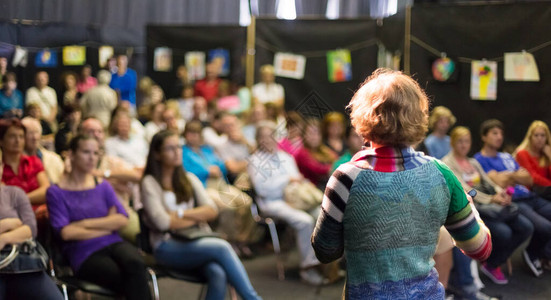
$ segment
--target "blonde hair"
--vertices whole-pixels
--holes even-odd
[[[532,145],[531,142],[531,138],[534,133],[535,129],[541,128],[544,130],[546,137],[546,145],[551,145],[551,134],[549,128],[545,122],[538,120],[536,120],[531,123],[523,140],[519,146],[515,150],[513,155],[516,157],[518,152],[522,150],[526,150],[530,149]],[[545,155],[540,155],[539,161],[539,165],[543,167],[549,166],[550,162],[548,157]]]
[[[274,66],[267,64],[266,65],[262,65],[259,70],[260,72],[260,74],[268,73],[270,74],[274,74],[275,72]]]
[[[454,145],[459,139],[460,138],[467,135],[471,135],[471,132],[469,128],[462,126],[456,126],[450,133],[450,146],[453,148]]]
[[[332,111],[334,112],[330,112],[326,113],[322,121],[322,136],[325,140],[328,136],[328,129],[332,124],[333,123],[340,123],[343,125],[343,129],[342,136],[346,135],[345,134],[345,130],[344,129],[346,128],[345,117],[342,113]]]
[[[437,122],[442,118],[447,118],[449,121],[450,127],[454,125],[456,121],[456,118],[448,108],[443,106],[436,106],[434,108],[430,114],[429,121],[429,129],[434,131],[434,127]]]
[[[427,132],[428,116],[428,98],[417,82],[410,77],[400,72],[387,69],[377,69],[372,75],[367,78],[352,98],[347,108],[350,112],[351,122],[355,129],[365,140],[388,146],[408,146],[413,145],[421,141]]]

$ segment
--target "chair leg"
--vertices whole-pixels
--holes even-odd
[[[206,297],[206,289],[207,285],[202,283],[201,288],[198,298],[200,300],[204,298],[205,295]]]
[[[278,274],[278,279],[280,280],[284,280],[285,278],[284,266],[281,260],[281,252],[277,230],[275,224],[271,218],[267,218],[266,217],[265,222],[268,226],[275,254],[276,254],[276,266]]]
[[[237,293],[234,287],[232,286],[230,286],[229,289],[230,299],[233,300],[238,300]]]
[[[511,258],[508,258],[506,264],[507,262],[507,268],[509,276],[512,276],[512,271],[513,273],[512,267],[512,263]]]
[[[147,270],[150,276],[153,290],[153,296],[155,300],[160,300],[160,296],[159,291],[157,278],[156,274],[151,268],[147,268]]]
[[[66,284],[61,284],[61,289],[63,294],[64,300],[69,300],[68,291]]]

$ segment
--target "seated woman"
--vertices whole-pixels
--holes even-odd
[[[142,181],[142,199],[145,211],[146,221],[151,229],[150,236],[155,258],[159,264],[175,269],[188,270],[196,270],[204,275],[208,281],[207,299],[223,299],[225,294],[226,282],[229,282],[243,299],[260,299],[251,284],[245,269],[228,242],[219,238],[211,237],[205,237],[189,241],[176,240],[165,232],[172,229],[188,228],[197,225],[204,228],[208,226],[206,222],[214,219],[217,215],[217,208],[195,175],[185,172],[182,165],[182,154],[178,136],[170,131],[164,130],[153,136]]]
[[[302,134],[304,130],[305,125],[303,117],[298,112],[294,111],[287,112],[286,123],[286,135],[282,137],[278,142],[278,147],[291,155],[295,156],[303,146]]]
[[[29,199],[19,187],[0,185],[0,250],[9,244],[16,244],[21,243],[30,238],[36,237],[37,230],[35,217],[32,210]],[[54,283],[44,271],[20,274],[0,274],[0,299],[63,299],[62,295]],[[3,171],[3,164],[0,159],[0,176]]]
[[[8,185],[12,185],[20,187],[27,195],[35,211],[46,202],[46,191],[50,185],[49,180],[44,170],[43,164],[38,157],[24,155],[26,129],[18,119],[5,120],[0,120],[0,138],[4,164],[3,169],[2,182]],[[46,209],[42,207],[41,211]]]
[[[302,136],[304,145],[298,152],[295,157],[297,165],[301,173],[315,185],[320,189],[324,189],[330,175],[329,173],[333,164],[338,158],[337,154],[328,147],[322,144],[322,138],[319,120],[313,118],[306,120],[306,125]]]
[[[304,177],[300,174],[293,158],[287,153],[277,148],[277,144],[273,137],[276,127],[271,122],[258,126],[256,135],[258,148],[251,157],[248,167],[248,172],[258,198],[258,204],[264,215],[282,220],[290,225],[296,232],[296,238],[301,259],[300,264],[301,269],[300,275],[303,280],[312,285],[318,285],[324,283],[324,278],[315,268],[321,264],[316,258],[310,240],[315,220],[319,213],[319,204],[307,212],[293,207],[285,201],[284,190],[292,183],[300,183],[305,181]],[[302,189],[302,193],[318,193],[319,201],[324,195],[306,180],[310,184],[311,188],[306,185],[306,190]]]
[[[347,146],[345,142],[345,130],[346,126],[344,114],[337,112],[329,112],[324,116],[322,124],[322,129],[323,143],[332,150],[339,156],[344,155],[347,149]]]
[[[471,136],[469,128],[458,126],[451,131],[451,151],[441,160],[447,164],[454,173],[465,190],[477,189],[477,196],[473,199],[482,205],[487,204],[494,203],[504,207],[511,205],[511,196],[509,195],[489,178],[476,159],[467,157],[471,147]],[[500,266],[504,264],[516,249],[519,246],[530,237],[533,231],[533,227],[530,221],[526,217],[519,215],[508,220],[499,220],[486,217],[481,210],[481,217],[491,232],[492,243],[494,247],[492,252],[487,261],[482,264],[481,271],[497,284],[505,284],[509,281],[502,272]]]
[[[412,78],[397,71],[378,69],[371,75],[354,95],[349,105],[352,124],[365,141],[371,141],[371,147],[356,154],[350,162],[342,165],[334,172],[327,185],[320,215],[312,236],[312,245],[319,260],[324,263],[332,262],[345,254],[347,261],[347,279],[344,295],[347,299],[444,299],[444,289],[439,282],[433,259],[441,226],[445,225],[460,248],[468,255],[480,261],[485,261],[491,253],[492,247],[489,231],[476,216],[462,188],[450,169],[441,162],[414,150],[411,146],[422,140],[427,128],[428,99],[426,95]]]
[[[194,174],[201,181],[209,196],[216,204],[219,210],[217,221],[216,231],[221,232],[227,235],[227,240],[231,242],[237,252],[243,256],[252,256],[252,253],[247,244],[251,236],[256,224],[251,214],[250,207],[252,200],[249,196],[235,186],[228,183],[226,179],[227,173],[226,167],[224,162],[214,151],[210,146],[203,144],[201,133],[203,129],[201,121],[193,120],[186,124],[183,135],[187,143],[183,147],[183,167],[189,172]]]
[[[47,200],[51,224],[55,233],[62,239],[62,252],[67,258],[76,277],[122,293],[126,299],[151,299],[145,265],[137,249],[128,242],[124,242],[117,231],[128,223],[127,215],[110,184],[106,181],[99,181],[92,173],[98,163],[99,151],[99,144],[95,138],[79,134],[70,141],[68,156],[71,162],[71,171],[63,176],[58,184],[50,187],[47,193]]]
[[[534,184],[532,189],[537,192],[545,192],[543,196],[548,199],[551,197],[551,192],[548,188],[546,193],[546,187],[551,187],[551,136],[549,128],[546,123],[536,120],[530,126],[523,141],[516,150],[514,156],[520,166],[524,168],[529,172],[533,179]]]

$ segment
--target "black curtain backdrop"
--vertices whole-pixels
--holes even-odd
[[[176,78],[175,74],[176,70],[179,65],[185,64],[185,53],[192,51],[201,51],[206,52],[211,49],[222,48],[230,50],[230,74],[227,79],[234,81],[244,86],[245,70],[246,27],[234,26],[155,26],[149,25],[147,29],[147,74],[161,87],[170,98]],[[167,47],[172,48],[173,58],[173,67],[171,72],[157,72],[153,70],[153,65],[154,51],[156,47]]]
[[[551,5],[547,3],[522,3],[491,5],[417,5],[412,9],[411,34],[439,51],[446,52],[449,58],[463,57],[477,59],[503,58],[504,52],[517,52],[528,50],[551,40]],[[431,75],[431,60],[438,57],[412,41],[411,46],[411,72],[425,89],[432,100],[432,106],[443,105],[451,109],[458,119],[457,124],[471,128],[473,141],[472,152],[478,152],[481,146],[479,127],[484,120],[495,117],[505,123],[505,145],[517,145],[521,142],[530,123],[538,119],[551,125],[551,79],[549,66],[551,66],[551,44],[533,53],[540,72],[540,82],[504,82],[504,61],[498,61],[497,101],[476,101],[470,99],[470,88],[471,64],[456,62],[460,72],[457,83],[441,83],[433,81]],[[385,26],[390,23],[385,20]]]
[[[323,106],[322,111],[334,110],[343,112],[346,105],[355,91],[366,76],[376,69],[377,61],[376,28],[375,21],[367,19],[353,20],[297,20],[291,21],[271,19],[256,19],[256,46],[255,69],[265,64],[273,64],[275,52],[289,52],[306,56],[304,80],[277,77],[276,81],[284,86],[286,101],[285,106],[286,110],[299,110],[303,112],[303,104]],[[334,83],[328,82],[326,51],[342,48],[346,49],[352,45],[356,45],[365,43],[357,49],[351,51],[352,71],[353,80],[346,82]],[[259,81],[259,75],[257,70],[255,83]],[[315,93],[315,99],[311,96]]]

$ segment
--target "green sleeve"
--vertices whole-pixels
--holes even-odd
[[[450,197],[451,197],[449,210],[448,212],[448,216],[452,215],[462,210],[469,203],[464,190],[461,184],[449,167],[442,162],[438,160],[434,160],[434,162],[443,175],[446,181],[448,188],[450,192]]]

